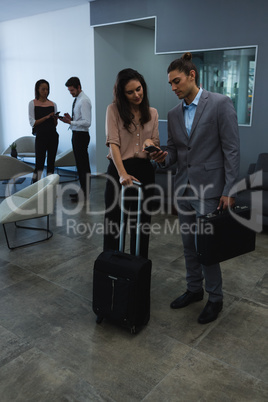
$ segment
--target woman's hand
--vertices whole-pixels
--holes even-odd
[[[143,144],[143,152],[145,148],[149,146],[155,146],[155,145],[151,139],[146,139]]]
[[[56,113],[52,112],[51,113],[37,120],[36,119],[33,127],[35,127],[43,123],[47,120],[51,118],[55,118],[55,114]]]
[[[128,174],[125,169],[121,156],[119,146],[115,144],[110,144],[110,150],[114,164],[115,164],[119,177],[119,181],[121,185],[125,186],[129,186],[133,185],[133,180],[139,182],[140,182],[137,178],[133,176]]]
[[[55,114],[56,113],[52,112],[46,116],[46,119],[48,119],[55,116]]]
[[[125,173],[121,175],[119,181],[121,185],[125,186],[129,186],[133,185],[133,180],[139,182],[141,182],[138,179],[133,176],[126,173]]]

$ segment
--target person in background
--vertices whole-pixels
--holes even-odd
[[[196,220],[198,216],[234,206],[236,200],[229,194],[237,180],[239,172],[239,159],[240,151],[238,126],[236,113],[230,98],[217,93],[213,93],[199,87],[198,82],[199,75],[196,67],[193,63],[191,53],[185,53],[182,58],[174,60],[168,67],[168,79],[172,90],[182,102],[168,113],[168,130],[167,153],[159,152],[152,154],[152,158],[157,162],[169,166],[177,161],[177,171],[175,181],[175,188],[178,199],[178,213],[185,256],[187,289],[185,293],[174,300],[170,306],[174,309],[180,309],[203,299],[203,278],[205,278],[205,288],[208,295],[208,301],[198,318],[198,323],[205,324],[215,320],[223,307],[222,277],[219,263],[205,267],[199,263],[195,245],[196,229]]]
[[[35,99],[29,102],[29,122],[33,129],[33,134],[36,135],[35,146],[35,169],[33,177],[33,182],[35,182],[41,178],[44,167],[46,157],[47,155],[47,174],[53,174],[54,170],[55,160],[58,148],[59,136],[56,130],[57,122],[55,115],[57,111],[57,104],[48,99],[50,88],[48,81],[41,79],[35,83]]]
[[[72,145],[77,168],[81,189],[79,193],[70,194],[70,196],[74,202],[77,202],[81,197],[86,200],[89,198],[90,186],[90,174],[91,172],[88,153],[88,146],[90,141],[89,128],[91,124],[91,113],[92,107],[91,102],[87,95],[82,90],[81,82],[78,77],[70,77],[65,84],[74,99],[72,110],[72,117],[68,113],[64,113],[64,117],[59,117],[59,119],[65,123],[69,124],[72,131]]]
[[[137,200],[127,201],[130,197],[137,197],[137,190],[132,187],[133,181],[141,182],[143,186],[143,198],[141,220],[141,240],[140,253],[143,257],[148,258],[149,237],[148,228],[151,219],[150,212],[143,207],[144,203],[154,192],[153,188],[147,189],[148,185],[154,184],[154,170],[149,158],[149,153],[143,150],[146,146],[153,145],[159,147],[158,114],[156,109],[150,107],[147,94],[147,86],[143,76],[129,67],[119,72],[114,87],[114,102],[108,106],[106,114],[106,144],[109,148],[108,158],[109,162],[105,194],[106,211],[105,216],[105,226],[107,230],[104,236],[104,250],[118,250],[119,242],[119,229],[120,217],[119,194],[121,185],[131,187],[126,190],[126,197],[125,208],[131,216],[130,223],[130,253],[135,255],[136,238]]]

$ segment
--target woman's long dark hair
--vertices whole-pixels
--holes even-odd
[[[44,83],[48,85],[48,94],[49,96],[50,88],[48,81],[45,80],[45,79],[41,79],[37,81],[35,85],[35,99],[37,99],[38,100],[40,96],[39,92],[39,88],[41,84],[45,84]]]
[[[124,123],[124,127],[130,132],[130,127],[133,122],[133,116],[129,102],[126,97],[125,92],[125,87],[130,80],[136,80],[140,82],[143,88],[143,100],[139,106],[141,114],[140,124],[143,126],[146,123],[151,120],[151,116],[149,108],[149,103],[147,91],[147,86],[143,76],[136,71],[130,68],[122,70],[118,73],[115,85],[114,86],[114,102],[118,109],[119,114]]]

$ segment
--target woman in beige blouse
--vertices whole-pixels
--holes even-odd
[[[105,196],[106,209],[105,220],[104,250],[117,250],[119,245],[120,208],[119,203],[120,185],[131,186],[134,180],[139,181],[143,184],[143,196],[141,220],[141,241],[140,254],[146,258],[148,257],[150,215],[150,203],[145,202],[154,195],[154,170],[149,158],[149,154],[143,149],[147,146],[152,145],[159,147],[158,116],[157,110],[150,107],[147,95],[147,86],[142,75],[131,69],[124,69],[118,73],[117,79],[114,88],[114,102],[108,106],[106,116],[106,144],[109,148],[108,158],[110,161],[107,172],[108,176],[106,185]],[[135,248],[136,238],[135,233],[137,200],[127,201],[131,197],[136,198],[137,190],[130,187],[125,193],[126,197],[125,208],[128,212],[130,228],[130,253],[135,255]]]

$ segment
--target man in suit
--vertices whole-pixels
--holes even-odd
[[[220,265],[203,266],[199,263],[195,245],[196,231],[196,220],[198,216],[212,212],[218,209],[225,209],[234,206],[235,199],[229,196],[230,191],[237,181],[239,170],[239,138],[237,118],[231,99],[226,96],[216,93],[211,93],[197,86],[199,75],[196,67],[192,62],[192,53],[185,53],[181,58],[173,61],[168,68],[168,78],[172,89],[182,102],[168,113],[168,131],[167,152],[159,152],[152,154],[152,159],[168,167],[177,161],[177,172],[175,180],[175,189],[186,267],[186,273],[187,289],[185,293],[174,300],[170,306],[174,309],[183,308],[194,302],[202,300],[204,295],[203,281],[205,277],[205,288],[208,295],[208,302],[198,318],[198,323],[205,324],[216,319],[223,306],[222,280]]]

